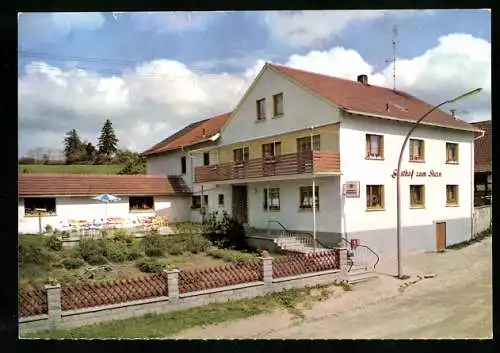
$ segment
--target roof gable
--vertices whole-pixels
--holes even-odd
[[[162,153],[208,141],[212,137],[221,131],[223,125],[229,117],[231,113],[227,113],[219,115],[204,120],[193,123],[189,125],[142,153],[142,155],[150,155]]]

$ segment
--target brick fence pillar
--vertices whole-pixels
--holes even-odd
[[[167,291],[169,300],[171,303],[175,303],[179,302],[180,296],[178,283],[179,281],[179,275],[180,271],[177,269],[173,269],[175,270],[167,270],[165,271],[167,275]]]
[[[62,319],[61,296],[61,284],[56,285],[45,285],[44,288],[46,289],[47,295],[48,312],[49,320],[49,324],[53,330],[60,325]]]
[[[260,257],[263,273],[263,281],[266,285],[268,284],[272,284],[273,276],[273,258],[271,257]]]
[[[343,282],[347,282],[348,280],[348,267],[349,269],[347,254],[347,248],[336,248],[339,258],[340,272],[340,276],[339,280]]]

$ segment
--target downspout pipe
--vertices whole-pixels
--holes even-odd
[[[470,223],[471,232],[470,239],[473,239],[475,237],[474,226],[474,199],[475,187],[474,189],[475,183],[475,167],[474,169],[475,163],[474,159],[475,141],[477,140],[484,137],[486,131],[482,130],[480,135],[475,137],[473,136],[471,144],[471,156],[470,160],[471,166],[471,182],[470,180],[471,186],[471,225]]]

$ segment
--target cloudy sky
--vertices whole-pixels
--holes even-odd
[[[398,25],[397,66],[397,87],[435,104],[476,87],[484,87],[484,93],[452,106],[465,121],[490,120],[491,108],[491,18],[488,10],[444,11],[363,11],[205,12],[105,13],[24,13],[18,16],[19,103],[19,156],[24,155],[29,148],[42,147],[60,148],[66,131],[76,128],[84,139],[94,142],[105,119],[111,119],[120,140],[120,147],[142,151],[191,122],[232,110],[259,70],[266,61],[351,79],[362,73],[369,74],[370,83],[392,87],[392,69],[387,61],[392,55],[391,41],[393,25]]]

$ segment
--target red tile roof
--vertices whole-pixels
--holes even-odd
[[[226,113],[197,122],[191,124],[157,144],[142,153],[142,155],[149,155],[161,153],[181,148],[208,141],[213,136],[219,133],[225,123],[231,114],[232,113]]]
[[[484,136],[475,140],[474,145],[474,161],[475,165],[474,170],[476,172],[492,172],[492,143],[491,139],[492,135],[491,124],[491,120],[486,121],[478,122],[471,124],[484,131]]]
[[[270,67],[287,76],[297,81],[319,95],[325,98],[334,104],[345,109],[368,114],[373,114],[410,121],[415,121],[433,107],[433,106],[419,99],[401,91],[394,91],[391,89],[367,84],[365,85],[356,81],[342,79],[324,75],[273,64],[269,64]],[[442,126],[475,131],[472,125],[464,121],[456,119],[449,114],[438,109],[427,117],[423,122]]]
[[[78,174],[38,174],[24,173],[18,175],[18,194],[20,197],[37,196],[95,196],[100,194],[148,196],[189,195],[189,190],[181,177],[174,176],[146,175],[100,175]]]

